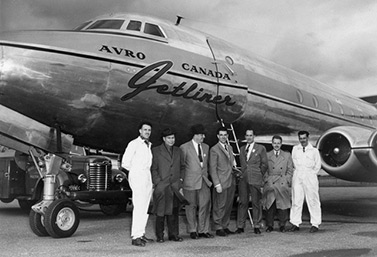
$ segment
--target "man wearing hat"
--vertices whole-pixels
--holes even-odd
[[[174,146],[175,140],[175,132],[169,128],[163,130],[161,135],[163,142],[162,144],[152,149],[153,158],[151,171],[154,188],[153,199],[153,212],[156,216],[155,228],[156,232],[157,242],[162,243],[164,242],[164,237],[165,217],[166,217],[168,229],[168,239],[172,241],[180,242],[184,240],[179,236],[179,219],[178,215],[179,211],[179,199],[176,194],[179,194],[179,190],[182,188],[183,162],[182,154],[179,147]]]
[[[184,171],[183,190],[185,198],[191,203],[185,207],[187,221],[188,223],[188,231],[192,239],[197,239],[198,237],[211,238],[214,236],[209,233],[210,225],[210,220],[211,198],[210,188],[212,184],[208,178],[208,160],[209,146],[203,142],[205,135],[205,131],[202,124],[198,124],[191,127],[192,140],[185,143],[180,146],[183,154],[184,164]],[[197,207],[198,209],[198,219],[197,216]]]

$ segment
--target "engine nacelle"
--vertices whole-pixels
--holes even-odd
[[[338,178],[351,181],[377,182],[377,131],[360,127],[348,126],[339,126],[331,129],[325,132],[318,140],[317,144],[322,160],[322,168],[331,175]]]

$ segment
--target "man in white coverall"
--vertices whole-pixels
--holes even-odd
[[[152,181],[150,167],[151,169],[152,160],[151,143],[148,141],[151,134],[152,127],[150,123],[146,122],[142,122],[139,127],[140,136],[130,142],[129,142],[122,159],[122,167],[129,171],[129,184],[132,190],[132,200],[133,204],[132,223],[131,233],[132,241],[132,245],[139,246],[145,246],[146,242],[150,242],[154,240],[148,239],[145,235],[145,230],[148,219],[148,208],[150,203],[152,192]]]
[[[310,230],[310,233],[318,232],[318,228],[321,223],[321,209],[319,195],[319,184],[317,175],[321,167],[321,161],[318,149],[314,148],[313,145],[308,142],[309,136],[309,132],[305,131],[300,131],[298,134],[300,144],[293,147],[292,153],[292,157],[295,169],[294,169],[292,181],[292,205],[290,213],[290,220],[292,227],[288,230],[291,232],[299,231],[299,226],[302,222],[302,211],[304,199],[305,199],[310,213],[310,222],[312,226]]]

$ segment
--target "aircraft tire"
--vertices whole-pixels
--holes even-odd
[[[32,211],[30,211],[29,216],[29,224],[31,229],[37,236],[42,237],[49,236],[49,234],[46,229],[44,225],[44,216],[39,213]]]
[[[60,238],[69,237],[74,234],[78,227],[80,219],[79,214],[79,210],[75,204],[71,200],[65,199],[60,199],[51,203],[51,204],[47,209],[45,213],[45,226],[47,231],[51,237],[56,238]]]

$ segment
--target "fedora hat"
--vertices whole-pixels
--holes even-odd
[[[204,126],[201,124],[197,124],[195,125],[194,125],[191,127],[191,131],[192,135],[201,134],[205,134],[206,132]]]
[[[175,135],[176,133],[173,129],[169,128],[166,128],[162,131],[161,136],[162,137],[166,137],[171,135]]]

